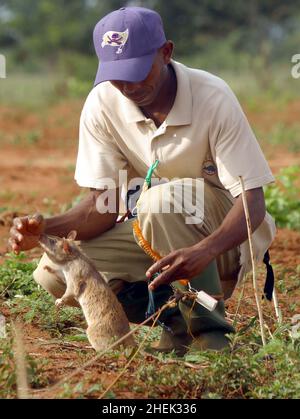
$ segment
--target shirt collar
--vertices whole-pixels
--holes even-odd
[[[177,62],[172,60],[172,64],[176,74],[177,80],[177,92],[174,104],[168,115],[166,119],[166,125],[173,126],[188,125],[192,123],[192,94],[190,82],[189,77],[187,73],[187,68],[183,65]]]
[[[175,71],[177,79],[177,92],[174,104],[166,119],[166,125],[172,126],[189,125],[192,121],[192,94],[189,77],[188,78],[187,70],[185,66],[173,60],[172,59],[171,63]],[[124,106],[123,105],[124,116],[127,123],[139,122],[147,120],[146,116],[141,111],[135,104],[120,93]]]

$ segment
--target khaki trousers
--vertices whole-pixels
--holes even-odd
[[[154,253],[162,257],[174,250],[194,245],[208,236],[219,227],[233,204],[233,199],[227,191],[216,188],[206,183],[201,179],[180,179],[175,181],[156,186],[143,193],[137,207],[137,221],[139,229],[139,233]],[[92,260],[107,282],[119,298],[131,322],[139,322],[144,320],[148,301],[147,282],[145,272],[155,261],[140,247],[141,239],[133,229],[134,221],[128,220],[115,226],[95,239],[78,242],[82,249]],[[192,281],[193,287],[214,294],[224,293],[225,299],[229,297],[234,289],[237,279],[239,268],[239,249],[235,248],[218,257],[216,261],[211,264],[204,273]],[[36,282],[56,298],[61,298],[66,288],[63,277],[60,279],[43,268],[47,265],[57,270],[59,268],[44,254],[38,266],[33,275]],[[186,224],[187,217],[191,217],[191,212],[182,205],[181,213],[177,208],[181,198],[178,189],[187,183],[192,192],[186,198],[187,203],[196,202],[198,208],[203,208],[203,213],[196,224]],[[230,332],[224,319],[224,305],[222,300],[219,304],[221,308],[214,321],[209,321],[210,328],[222,328]],[[161,286],[156,293],[157,306],[161,305],[172,294],[170,286]],[[169,212],[153,212],[153,202],[168,208]],[[206,309],[200,309],[202,317],[211,316]],[[188,320],[185,312],[187,308],[180,307],[183,317]],[[196,313],[193,323],[197,322],[198,317]],[[173,283],[181,287],[178,283]]]

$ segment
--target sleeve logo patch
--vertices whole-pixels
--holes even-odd
[[[123,48],[126,43],[128,39],[129,34],[129,30],[127,29],[126,31],[122,32],[109,31],[104,34],[103,37],[101,47],[103,48],[106,46],[118,47],[118,49],[115,54],[120,54],[123,52]]]
[[[216,166],[212,160],[206,160],[203,165],[203,170],[207,175],[212,176],[216,174],[217,172]]]

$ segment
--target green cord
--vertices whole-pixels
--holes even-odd
[[[156,309],[155,305],[155,301],[154,292],[148,289],[149,300],[146,314],[146,318],[150,317],[151,315],[155,313]],[[149,189],[151,186],[151,179],[154,171],[158,165],[160,160],[156,160],[154,164],[152,164],[148,171],[145,180]],[[171,329],[159,320],[158,319],[158,324],[168,331],[168,332],[173,333]],[[158,272],[153,275],[148,283],[148,284],[152,283],[150,282],[155,279],[161,272]]]
[[[147,173],[145,180],[149,188],[150,188],[151,184],[151,179],[154,171],[158,165],[159,164],[159,160],[156,160],[154,164],[152,164]]]

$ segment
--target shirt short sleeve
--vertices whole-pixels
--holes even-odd
[[[126,159],[120,151],[112,136],[105,128],[105,124],[101,120],[101,115],[98,103],[97,104],[90,94],[83,109],[80,120],[79,143],[75,175],[75,179],[79,186],[100,189],[112,189],[121,187],[119,180],[119,170],[125,170],[128,164]]]
[[[210,134],[211,150],[217,166],[219,178],[225,189],[229,190],[233,197],[236,197],[242,193],[239,176],[243,178],[246,190],[261,187],[269,183],[274,182],[274,178],[266,160],[254,134],[238,101],[230,89],[226,84],[225,88],[216,95],[212,109],[212,121]]]

